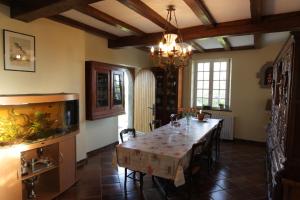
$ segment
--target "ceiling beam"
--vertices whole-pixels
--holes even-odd
[[[85,5],[100,1],[102,0],[42,0],[44,1],[38,0],[16,0],[11,2],[10,8],[11,12],[11,17],[25,22],[29,22],[37,19],[40,18],[53,16],[71,9],[79,5]]]
[[[184,0],[185,2],[191,9],[194,13],[201,21],[204,25],[209,25],[214,26],[216,23],[215,19],[213,17],[202,0]]]
[[[226,37],[223,37],[221,36],[216,38],[222,46],[223,46],[224,50],[229,51],[231,50],[231,46],[230,43]]]
[[[262,34],[258,33],[257,33],[255,34],[254,35],[254,44],[255,48],[257,48],[258,49],[262,47]]]
[[[251,18],[254,22],[256,22],[260,20],[261,20],[262,16],[263,2],[262,0],[250,0],[250,4]]]
[[[184,41],[188,41],[201,38],[235,35],[242,35],[258,33],[263,33],[276,32],[298,30],[300,29],[300,11],[296,12],[288,13],[274,15],[264,16],[263,15],[262,20],[257,23],[252,23],[251,19],[240,20],[236,21],[220,23],[213,27],[209,27],[204,25],[186,28],[180,30],[182,37]],[[115,40],[108,40],[108,48],[117,48],[129,46],[147,46],[152,45],[156,43],[160,40],[162,33],[154,33],[150,34],[147,34],[144,36],[139,37],[135,36],[120,37],[119,39]]]
[[[140,0],[117,0],[121,3],[147,19],[164,29],[168,28],[166,29],[173,30],[177,28],[171,24],[168,22],[161,16],[157,13],[155,11]]]
[[[87,5],[81,5],[76,8],[78,11],[87,15],[103,22],[109,24],[118,28],[122,30],[123,31],[135,34],[136,35],[143,35],[146,33],[141,30],[128,24],[109,15],[91,6]]]
[[[91,33],[95,35],[110,39],[116,39],[119,37],[117,36],[112,34],[98,29],[88,25],[82,23],[69,18],[65,17],[61,15],[54,15],[56,16],[47,17],[52,20],[69,26],[80,29],[87,32]]]
[[[199,52],[204,53],[205,51],[205,50],[200,44],[195,41],[191,41],[189,42],[188,42],[191,46]]]

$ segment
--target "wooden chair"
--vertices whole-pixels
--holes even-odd
[[[139,172],[139,179],[136,178],[136,175],[137,171],[132,171],[132,172],[128,174],[128,170],[129,169],[125,168],[125,173],[124,178],[125,176],[124,183],[124,190],[126,195],[127,187],[127,178],[129,178],[135,181],[139,181],[140,183],[140,190],[142,194],[143,184],[143,178],[145,175],[145,173]],[[120,132],[120,138],[122,143],[125,141],[124,138],[125,133],[127,136],[127,140],[130,136],[134,138],[136,137],[136,132],[134,128],[127,128],[129,129],[125,129]]]
[[[214,140],[214,145],[215,155],[215,159],[218,160],[220,156],[220,137],[223,125],[223,121],[225,120],[221,119],[217,127]]]
[[[153,130],[162,126],[161,120],[152,120],[149,124],[150,130],[153,131]]]

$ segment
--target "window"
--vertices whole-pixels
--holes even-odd
[[[221,60],[216,60],[200,61],[196,63],[194,77],[195,82],[194,97],[194,105],[198,107],[203,106],[210,106],[213,108],[222,108],[222,104],[224,108],[229,108],[230,104],[229,100],[230,86],[230,59],[223,59]]]

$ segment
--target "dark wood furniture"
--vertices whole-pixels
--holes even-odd
[[[170,122],[170,115],[173,113],[178,113],[178,108],[182,108],[182,83],[183,69],[173,69],[165,70],[158,67],[154,67],[150,69],[154,75],[156,80],[155,93],[155,120],[161,120],[163,126],[164,125]]]
[[[88,61],[85,63],[86,89],[86,120],[92,120],[124,114],[125,113],[124,106],[124,69],[115,65],[104,63],[92,61]]]
[[[162,126],[161,120],[152,120],[149,124],[150,131],[154,131],[153,130]]]
[[[268,130],[267,145],[268,199],[277,200],[286,199],[293,200],[300,199],[299,185],[300,181],[300,109],[300,32],[292,32],[291,36],[279,54],[274,63],[273,71],[272,94],[272,120],[270,129]]]

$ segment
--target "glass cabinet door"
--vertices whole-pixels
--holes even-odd
[[[105,107],[109,106],[109,73],[99,72],[97,72],[96,79],[96,107]]]
[[[112,94],[112,102],[113,106],[121,106],[123,105],[124,85],[124,81],[123,83],[124,77],[123,72],[117,71],[113,71],[112,74],[112,85],[113,89]]]

